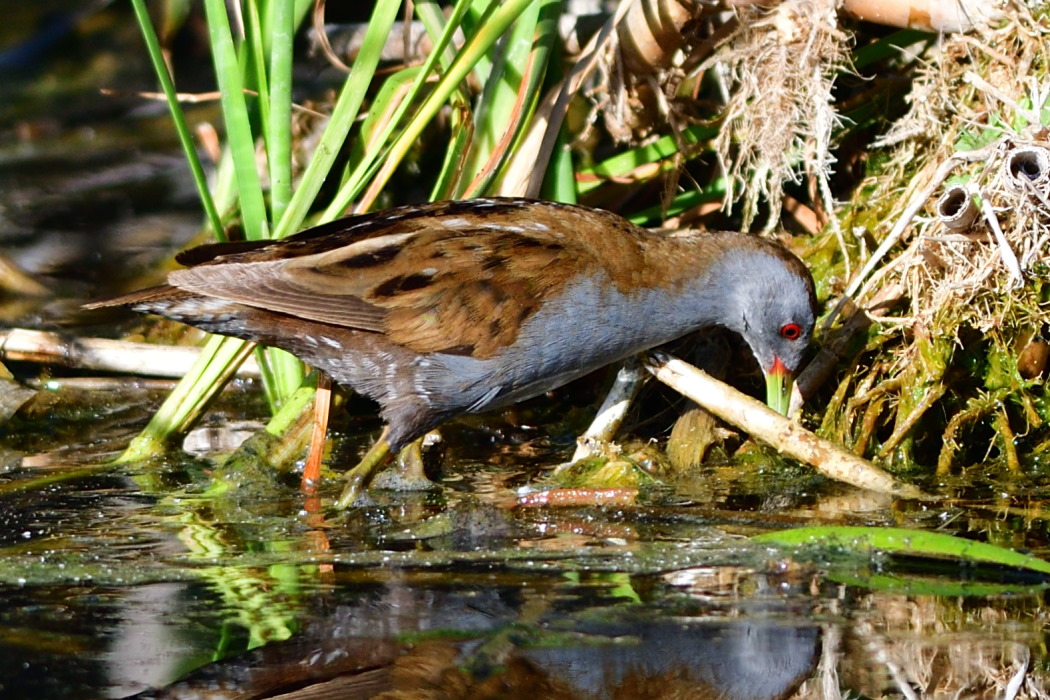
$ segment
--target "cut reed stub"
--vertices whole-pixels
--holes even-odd
[[[987,0],[844,0],[841,6],[846,13],[860,19],[890,26],[940,32],[966,32],[977,27],[988,26],[1005,16],[1002,9]]]
[[[936,203],[936,215],[945,228],[953,232],[960,233],[967,231],[973,224],[979,213],[979,208],[974,196],[966,187],[956,184],[947,188]]]
[[[1018,191],[1028,193],[1036,199],[1045,200],[1050,189],[1050,149],[1039,146],[1016,147],[1008,152],[1004,161],[1005,179],[1008,184]]]

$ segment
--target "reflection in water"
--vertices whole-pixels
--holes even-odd
[[[308,693],[340,691],[338,697],[367,697],[386,691],[440,691],[439,697],[525,697],[540,692],[550,698],[661,697],[719,697],[754,700],[786,697],[811,674],[818,656],[819,628],[807,623],[780,623],[763,615],[714,622],[678,615],[670,617],[650,605],[612,603],[511,588],[416,588],[397,584],[376,589],[353,603],[339,605],[312,623],[297,638],[206,667],[164,690],[143,694],[141,698],[234,698],[265,697],[295,690],[291,697],[314,697]]]
[[[114,634],[114,639],[105,666],[110,686],[108,693],[109,697],[123,697],[137,691],[162,685],[178,674],[184,661],[193,651],[192,647],[180,638],[182,630],[171,622],[174,617],[179,615],[183,605],[182,598],[187,586],[179,583],[161,583],[139,586],[129,591],[123,603],[126,614]]]
[[[612,644],[595,649],[587,646],[528,652],[553,676],[561,679],[582,695],[593,697],[625,696],[627,689],[637,692],[636,697],[660,697],[675,696],[669,691],[688,692],[691,697],[722,697],[740,700],[764,700],[785,697],[810,675],[817,657],[819,630],[814,626],[793,626],[766,621],[739,621],[712,623],[659,622],[634,626],[635,641],[630,644]]]

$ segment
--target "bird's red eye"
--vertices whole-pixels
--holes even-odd
[[[802,329],[797,323],[789,323],[780,328],[780,333],[781,337],[787,340],[798,340],[802,335]]]

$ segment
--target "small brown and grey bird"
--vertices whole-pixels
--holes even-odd
[[[282,240],[221,243],[188,250],[177,259],[189,267],[169,273],[167,284],[88,306],[121,306],[174,319],[209,331],[283,348],[348,387],[377,401],[388,427],[380,441],[380,456],[398,450],[456,415],[485,411],[539,395],[603,366],[706,327],[723,326],[744,337],[770,384],[770,395],[783,396],[809,342],[817,305],[812,278],[802,262],[780,245],[747,234],[723,232],[666,232],[645,230],[612,213],[585,207],[513,198],[491,198],[407,206],[328,223]],[[369,480],[373,466],[352,472],[359,485]]]

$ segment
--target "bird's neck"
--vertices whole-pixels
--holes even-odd
[[[652,322],[666,327],[669,333],[679,327],[691,328],[719,325],[741,333],[743,322],[742,310],[751,290],[768,271],[767,266],[776,263],[760,251],[754,249],[750,237],[740,234],[714,233],[697,233],[662,237],[645,248],[645,289],[639,291],[647,297],[647,305],[652,311]]]

